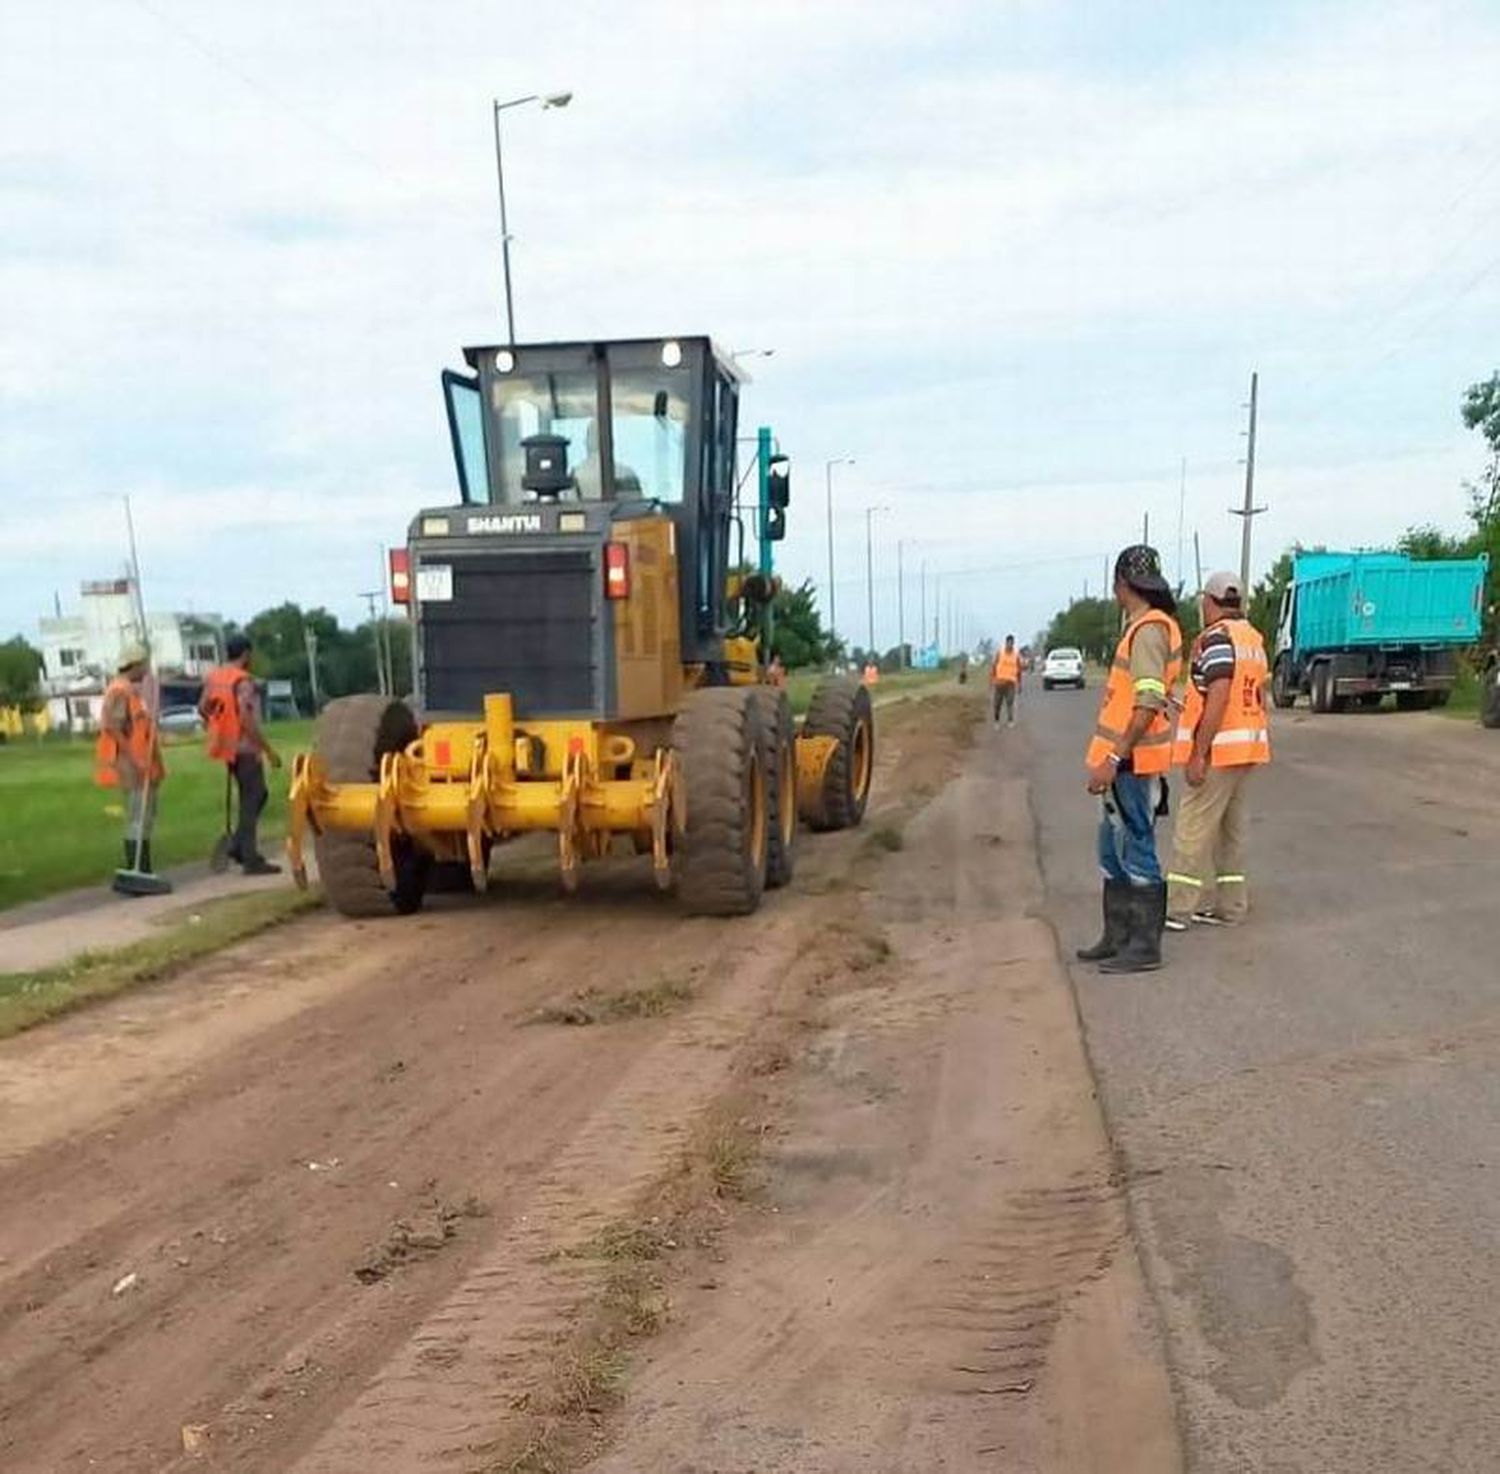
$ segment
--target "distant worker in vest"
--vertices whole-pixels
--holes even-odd
[[[1159,969],[1166,914],[1166,889],[1156,847],[1155,825],[1167,806],[1166,779],[1171,765],[1173,734],[1171,698],[1182,665],[1182,643],[1174,596],[1161,571],[1157,551],[1147,545],[1134,545],[1121,552],[1114,567],[1114,594],[1127,619],[1110,668],[1094,735],[1087,750],[1087,791],[1100,797],[1103,809],[1098,837],[1099,862],[1103,878],[1103,934],[1098,942],[1076,954],[1108,973],[1133,973]]]
[[[1015,705],[1022,679],[1021,656],[1016,647],[1014,635],[1007,635],[1003,648],[996,653],[991,672],[993,722],[998,725],[1004,708],[1010,728],[1015,725]]]
[[[253,647],[247,636],[231,636],[226,645],[227,663],[211,671],[205,681],[199,709],[206,723],[209,759],[226,763],[238,793],[238,823],[227,848],[215,852],[216,862],[237,861],[246,875],[278,874],[280,868],[260,854],[257,838],[257,824],[268,798],[264,762],[278,769],[282,761],[262,732],[258,689],[249,669]]]
[[[1175,824],[1173,861],[1168,876],[1168,929],[1181,933],[1192,923],[1222,925],[1240,923],[1248,912],[1246,865],[1247,792],[1252,773],[1271,759],[1264,695],[1269,666],[1263,638],[1245,616],[1239,575],[1222,571],[1209,577],[1202,594],[1203,630],[1193,647],[1189,685],[1174,748],[1174,764],[1184,768],[1187,788],[1179,804]]]
[[[149,652],[144,645],[133,641],[121,653],[116,674],[104,692],[96,750],[95,782],[101,787],[118,789],[124,801],[125,820],[122,867],[115,874],[112,888],[119,894],[130,896],[169,894],[172,884],[154,873],[151,839],[156,813],[158,789],[165,776],[158,731],[144,694],[143,686],[149,671]]]

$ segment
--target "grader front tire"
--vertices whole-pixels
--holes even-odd
[[[815,689],[802,730],[804,735],[833,737],[838,743],[824,770],[822,788],[804,812],[814,830],[829,831],[855,827],[863,820],[872,780],[875,751],[873,716],[868,690],[860,683],[842,679],[825,682]]]
[[[363,918],[412,913],[420,909],[426,890],[431,858],[398,839],[396,889],[388,889],[381,878],[373,835],[327,830],[315,836],[315,851],[323,892],[332,906],[344,916]],[[358,695],[331,701],[317,720],[313,742],[332,783],[370,783],[378,780],[381,757],[403,749],[419,735],[415,716],[405,704],[381,695]]]
[[[679,902],[692,914],[717,916],[745,915],[758,908],[766,882],[769,835],[769,805],[760,704],[752,688],[716,687],[692,691],[675,720],[673,742],[685,800],[686,824],[674,857]]]

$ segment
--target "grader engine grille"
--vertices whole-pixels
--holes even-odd
[[[603,699],[598,636],[600,573],[596,547],[561,550],[470,554],[452,560],[452,600],[423,603],[421,610],[422,654],[426,706],[431,711],[479,713],[487,692],[511,692],[518,715],[600,713]]]

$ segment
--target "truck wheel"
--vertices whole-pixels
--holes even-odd
[[[1296,686],[1292,683],[1290,662],[1284,659],[1276,661],[1272,681],[1272,694],[1274,705],[1280,709],[1291,709],[1295,704],[1297,696]]]
[[[1413,691],[1397,691],[1396,696],[1397,709],[1401,711],[1415,711],[1428,709],[1432,704],[1432,693]]]
[[[389,891],[381,880],[373,836],[345,831],[327,831],[315,836],[314,846],[320,878],[326,898],[343,916],[366,917],[412,913],[421,908],[431,868],[431,857],[400,836],[395,843],[396,887]],[[384,696],[362,695],[332,700],[317,720],[313,744],[333,783],[373,783],[378,777],[380,759],[388,753],[402,750],[419,735],[415,716],[407,705]]]
[[[1481,696],[1480,717],[1481,724],[1488,729],[1500,729],[1500,664],[1486,672],[1484,689]]]
[[[793,877],[798,830],[795,737],[790,705],[785,691],[767,686],[754,688],[765,747],[768,800],[768,829],[766,887],[773,890],[787,885]]]
[[[714,687],[690,692],[674,722],[673,741],[684,792],[686,826],[676,851],[676,879],[679,901],[693,914],[723,916],[748,914],[758,908],[766,882],[769,841],[769,797],[759,699],[751,687]]]
[[[1311,678],[1311,705],[1315,713],[1326,714],[1333,710],[1333,677],[1331,669],[1326,663],[1320,663],[1314,668]]]
[[[856,827],[864,816],[872,780],[875,752],[872,708],[867,688],[848,680],[830,680],[816,687],[802,729],[804,735],[836,737],[837,746],[825,769],[822,791],[808,809],[807,818],[812,829],[826,831]]]

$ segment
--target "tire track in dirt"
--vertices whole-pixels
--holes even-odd
[[[881,867],[870,894],[850,897],[845,925],[888,941],[890,959],[872,971],[833,978],[818,1002],[817,1031],[784,1081],[777,1116],[786,1124],[769,1152],[769,1201],[742,1215],[729,1239],[729,1263],[710,1290],[678,1286],[678,1323],[654,1344],[615,1428],[614,1446],[588,1465],[591,1474],[750,1470],[760,1474],[851,1474],[872,1468],[1168,1474],[1180,1465],[1168,1386],[1053,934],[1043,920],[1026,783],[1013,764],[1020,733],[987,733],[961,777],[908,828],[901,852]]]
[[[859,832],[807,845],[801,880],[743,923],[687,921],[652,894],[641,863],[590,870],[579,899],[558,903],[554,883],[519,861],[491,899],[420,919],[351,925],[320,917],[229,953],[168,983],[124,997],[0,1045],[0,1127],[17,1124],[0,1175],[0,1467],[22,1471],[209,1469],[377,1468],[362,1439],[381,1436],[460,1469],[510,1421],[512,1389],[532,1387],[595,1284],[589,1270],[557,1254],[630,1206],[675,1155],[797,962],[808,924],[868,841]],[[535,1006],[589,985],[648,986],[665,975],[697,977],[699,997],[681,1017],[588,1029],[522,1027]],[[916,763],[940,783],[959,736],[942,700],[883,717],[879,776]],[[192,1460],[180,1454],[179,1428],[206,1426],[207,1453]],[[421,1437],[394,1425],[415,1409],[427,1421]],[[361,1285],[354,1272],[379,1261],[383,1272]],[[437,1216],[477,1198],[485,1211]]]

